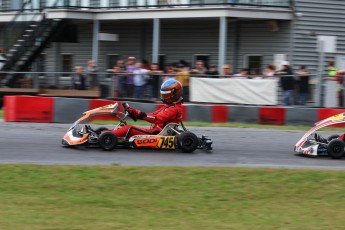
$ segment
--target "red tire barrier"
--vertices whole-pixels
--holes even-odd
[[[228,106],[224,106],[216,105],[215,106],[211,106],[211,122],[218,123],[224,123],[228,122]]]
[[[259,124],[282,125],[284,125],[285,121],[285,108],[281,107],[270,107],[266,106],[268,107],[260,107],[259,110]]]
[[[52,123],[54,119],[53,120],[54,99],[50,97],[23,96],[4,96],[4,108],[5,106],[4,113],[5,113],[4,117],[5,121],[18,122],[33,122]]]

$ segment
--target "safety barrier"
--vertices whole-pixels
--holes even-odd
[[[268,106],[245,106],[235,105],[197,104],[185,103],[182,107],[182,115],[183,121],[221,123],[228,122],[236,122],[258,124],[285,125],[302,125],[311,126],[318,121],[340,113],[345,112],[345,109],[335,108],[290,107]],[[83,112],[102,106],[114,103],[112,100],[96,99],[88,99],[49,97],[25,96],[5,96],[4,101],[4,120],[11,122],[33,122],[56,123],[72,123],[81,116]],[[164,104],[133,102],[129,102],[131,106],[146,112],[150,112],[162,107]],[[115,120],[115,116],[105,115],[93,117],[89,121],[98,120]],[[345,127],[345,124],[341,124],[337,127]],[[121,106],[124,101],[118,101]]]
[[[259,108],[259,124],[267,124],[280,125],[284,125],[285,121],[285,109],[286,108],[274,106],[276,107],[270,107],[264,106]]]
[[[6,96],[4,101],[5,113],[4,117],[5,121],[31,122],[39,122],[50,123],[54,121],[53,116],[54,118],[53,110],[54,112],[54,98],[46,97],[22,96]]]

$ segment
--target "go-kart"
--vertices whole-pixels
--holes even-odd
[[[125,109],[129,105],[123,102],[124,112],[120,111],[118,102],[84,112],[82,117],[75,121],[64,136],[62,140],[62,146],[77,146],[100,147],[105,150],[112,150],[116,148],[140,148],[163,149],[178,149],[186,153],[191,153],[197,149],[212,150],[212,141],[207,136],[197,137],[194,133],[187,130],[181,120],[180,124],[174,123],[169,123],[158,133],[154,135],[150,134],[141,135],[137,135],[130,137],[118,137],[109,129],[105,127],[100,127],[94,130],[88,123],[89,118],[95,116],[103,114],[109,114],[118,118],[119,122],[113,129],[118,129],[127,124],[127,118],[131,116]],[[132,117],[135,122],[137,120]]]
[[[317,122],[314,127],[309,130],[297,143],[294,148],[294,151],[300,154],[308,155],[313,156],[318,156],[327,155],[335,159],[339,159],[345,156],[345,134],[340,135],[336,134],[330,136],[326,138],[323,137],[319,134],[315,132],[324,127],[332,125],[341,123],[345,123],[345,113],[341,113],[330,117],[321,121]]]

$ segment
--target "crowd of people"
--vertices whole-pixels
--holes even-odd
[[[242,69],[237,73],[233,73],[231,64],[227,64],[223,65],[219,73],[217,66],[213,65],[206,67],[204,61],[197,60],[194,67],[190,67],[187,62],[182,60],[178,62],[167,66],[162,71],[158,63],[153,63],[150,65],[145,61],[139,61],[134,57],[129,57],[126,61],[121,59],[117,61],[113,69],[115,85],[114,92],[114,96],[119,97],[155,99],[159,93],[158,91],[160,83],[171,78],[178,80],[182,84],[183,90],[183,97],[186,102],[189,98],[189,79],[191,76],[196,77],[221,78],[246,79],[271,79],[278,80],[282,89],[282,104],[287,105],[298,104],[305,105],[308,97],[309,87],[309,74],[307,68],[303,65],[295,74],[287,61],[282,64],[282,70],[277,70],[274,64],[267,65],[262,74],[254,69]],[[297,92],[298,97],[295,99],[294,92]]]
[[[261,73],[256,69],[249,69],[243,68],[238,73],[234,73],[230,64],[223,65],[219,72],[217,66],[213,65],[206,67],[204,61],[198,59],[192,68],[186,61],[182,60],[176,63],[166,66],[162,70],[158,63],[149,64],[146,60],[140,61],[133,57],[128,57],[126,60],[122,59],[117,60],[112,70],[113,78],[112,90],[114,97],[130,98],[154,100],[158,100],[160,84],[168,79],[175,79],[182,83],[183,91],[183,97],[185,101],[189,101],[189,80],[191,76],[196,77],[221,78],[246,79],[270,79],[278,81],[281,91],[281,105],[305,105],[310,97],[310,74],[306,66],[302,66],[295,72],[288,61],[282,61],[280,70],[273,64],[267,65]],[[85,70],[80,66],[75,67],[75,74],[72,79],[72,85],[74,89],[82,90],[87,88],[92,89],[99,87],[98,71],[95,61],[89,60]],[[333,76],[345,73],[345,71],[338,71],[334,69],[334,62],[330,62],[328,69],[328,80],[338,80],[338,78],[334,79]],[[339,101],[341,96],[339,92]],[[89,82],[87,87],[86,82]]]

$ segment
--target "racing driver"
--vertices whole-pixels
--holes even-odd
[[[182,94],[182,86],[180,82],[174,79],[167,79],[161,86],[160,92],[160,96],[162,101],[165,105],[157,110],[151,113],[146,113],[137,109],[127,106],[125,109],[134,120],[139,119],[144,120],[153,124],[151,128],[144,128],[130,125],[126,125],[116,130],[111,131],[118,137],[123,137],[128,138],[134,135],[151,134],[157,134],[163,129],[166,124],[171,123],[179,123],[181,119],[182,113],[182,105],[183,101]]]

